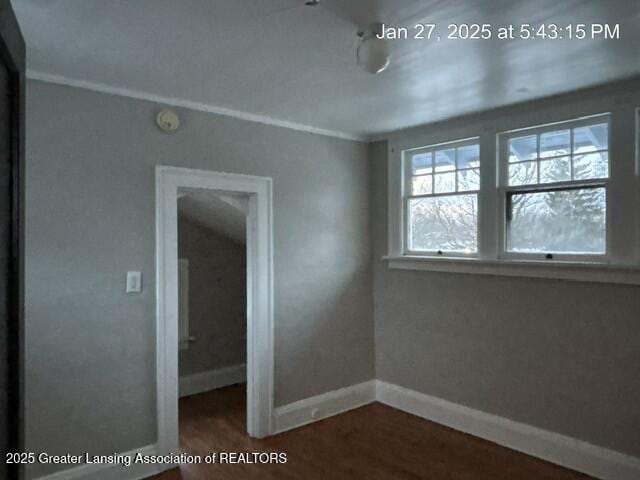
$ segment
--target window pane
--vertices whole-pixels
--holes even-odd
[[[480,163],[479,152],[479,144],[466,146],[457,148],[457,169],[475,168],[479,167]]]
[[[464,170],[458,171],[458,191],[462,191],[479,190],[480,186],[480,174],[479,169],[474,169]]]
[[[533,161],[534,162],[526,162],[509,165],[509,185],[522,185],[538,183],[537,174],[537,162]]]
[[[570,130],[563,130],[559,131],[547,132],[540,135],[540,157],[542,158],[566,155],[570,153]]]
[[[541,160],[540,165],[540,183],[548,183],[566,181],[571,181],[571,162],[570,157],[562,157],[548,160]]]
[[[528,135],[530,136],[517,137],[509,140],[509,162],[515,162],[536,159],[537,157],[537,135]]]
[[[574,153],[578,154],[608,149],[608,125],[604,123],[585,127],[582,127],[574,129]]]
[[[514,252],[536,253],[603,254],[606,250],[606,191],[604,187],[512,194],[508,203],[508,236],[507,240],[508,250]]]
[[[455,170],[455,149],[451,148],[452,149],[439,150],[435,152],[435,168],[436,172],[440,172],[449,171]]]
[[[447,172],[449,173],[434,174],[435,184],[435,193],[446,193],[455,191],[455,184],[456,172]]]
[[[608,177],[608,152],[599,152],[583,155],[577,155],[573,157],[574,167],[574,179],[583,179],[604,178]]]
[[[413,251],[430,251],[435,252],[439,250],[471,253],[477,251],[477,194],[464,194],[416,199],[409,200],[409,249]]]
[[[433,175],[420,175],[412,178],[412,194],[415,195],[431,194],[433,185]]]
[[[412,157],[412,169],[413,175],[419,175],[429,173],[431,173],[432,161],[432,153],[431,152],[427,153],[414,154]]]

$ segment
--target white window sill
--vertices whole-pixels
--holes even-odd
[[[501,276],[544,278],[586,282],[593,282],[636,285],[640,285],[640,266],[628,266],[580,262],[566,262],[556,261],[552,263],[544,261],[514,260],[486,260],[474,258],[452,258],[417,256],[386,256],[382,259],[388,261],[390,269],[416,270]]]

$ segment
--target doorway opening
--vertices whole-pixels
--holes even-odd
[[[240,436],[244,436],[246,431],[246,333],[247,329],[246,270],[246,229],[249,199],[248,194],[207,189],[178,188],[178,258],[179,410],[179,438],[181,450],[195,455],[203,438],[228,435],[230,429]]]
[[[246,430],[250,437],[261,438],[272,434],[273,386],[273,275],[272,232],[272,180],[268,178],[162,166],[156,168],[157,332],[158,450],[164,454],[179,451],[179,403],[180,389],[184,395],[224,384],[236,383],[246,378]],[[193,227],[194,219],[209,215],[217,208],[219,224],[223,211],[228,223],[225,228],[235,234],[238,239],[244,237],[246,244],[226,245],[235,265],[236,282],[247,284],[244,295],[246,326],[233,325],[232,349],[201,361],[209,349],[199,347],[204,340],[216,337],[215,333],[201,333],[203,339],[193,334],[193,303],[180,300],[194,288],[192,271],[196,266],[183,254],[190,248],[180,244],[179,229]],[[198,304],[196,309],[216,309],[207,314],[212,319],[218,318],[223,303],[232,300],[228,307],[237,314],[239,298],[221,300],[217,303],[200,299],[205,305]],[[245,275],[238,274],[236,267],[243,262],[238,256],[243,249],[246,253],[244,259]],[[200,271],[207,252],[199,252],[196,260]],[[202,365],[218,367],[216,373],[207,372]],[[245,340],[243,349],[237,336]],[[240,361],[246,357],[246,368]],[[182,379],[179,366],[182,357]],[[213,242],[203,247],[212,248]],[[184,284],[188,276],[189,286]]]

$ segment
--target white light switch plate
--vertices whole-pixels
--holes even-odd
[[[126,279],[126,293],[140,293],[142,288],[141,272],[137,271],[128,271]]]

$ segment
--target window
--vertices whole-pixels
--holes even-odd
[[[436,127],[392,135],[388,142],[388,210],[389,230],[387,259],[390,268],[496,275],[535,277],[640,285],[640,109],[612,100],[599,99],[602,105],[611,105],[611,113],[597,113],[570,120],[511,130],[513,121],[521,121],[524,115],[486,114],[481,121],[456,124],[455,130],[470,138],[441,143]],[[428,145],[417,143],[415,135],[428,136],[433,139]],[[553,110],[533,114],[553,122]],[[574,109],[588,113],[582,102]]]
[[[536,256],[548,259],[593,256],[604,256],[607,252],[607,192],[609,173],[609,116],[599,116],[592,118],[501,135],[501,154],[500,159],[502,195],[504,195],[504,251],[507,256]]]
[[[403,155],[406,180],[404,199],[407,218],[406,240],[405,251],[412,252],[439,254],[470,255],[478,251],[478,192],[480,188],[480,156],[478,140],[472,139],[405,151]]]

